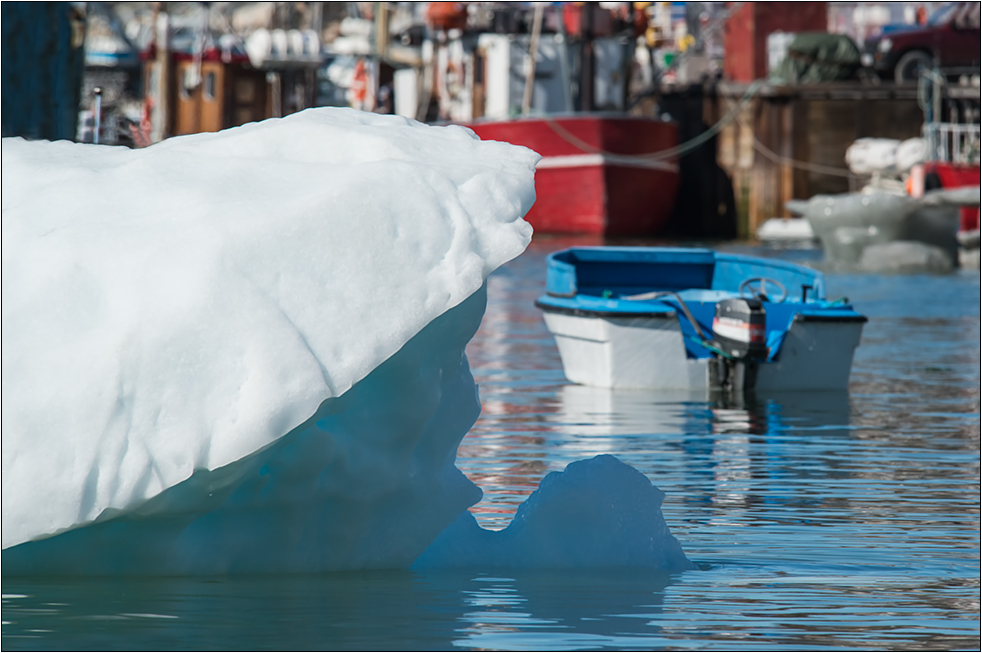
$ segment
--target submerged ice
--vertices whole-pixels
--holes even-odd
[[[3,139],[3,381],[2,416],[3,562],[5,573],[160,573],[290,572],[407,566],[482,493],[454,467],[456,446],[479,414],[480,405],[464,352],[484,313],[486,276],[525,249],[532,231],[522,218],[534,200],[535,153],[512,145],[480,141],[466,128],[427,126],[400,118],[335,109],[318,109],[222,132],[176,138],[143,150]],[[640,518],[659,519],[656,501]]]
[[[470,512],[465,512],[435,540],[413,565],[417,569],[482,568],[595,568],[630,567],[675,572],[696,568],[685,556],[679,543],[670,533],[660,510],[664,494],[640,472],[608,454],[572,463],[562,472],[552,472],[543,479],[539,487],[519,508],[508,527],[500,531],[483,530]]]
[[[452,519],[481,498],[481,493],[454,465],[456,446],[481,411],[475,387],[463,351],[482,317],[486,296],[483,287],[466,300],[435,319],[392,356],[339,397],[326,399],[312,416],[267,447],[217,469],[196,469],[189,477],[121,515],[108,514],[94,524],[4,550],[4,572],[111,575],[117,574],[278,573],[348,569],[407,567]]]

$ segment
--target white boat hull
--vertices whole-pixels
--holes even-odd
[[[573,383],[608,388],[638,388],[662,390],[701,390],[709,388],[709,359],[688,359],[678,319],[675,315],[663,317],[616,317],[582,316],[546,311],[544,316],[547,327],[555,337],[567,378]],[[777,360],[759,364],[756,390],[831,390],[847,388],[854,351],[859,344],[863,323],[855,321],[803,320],[799,317],[793,323],[784,340]]]

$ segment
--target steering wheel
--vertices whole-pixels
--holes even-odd
[[[766,301],[777,303],[781,303],[785,301],[788,295],[786,288],[779,282],[773,279],[765,277],[752,277],[744,280],[740,285],[738,291],[741,297],[748,298],[760,298]],[[778,298],[773,299],[769,297],[766,291],[768,284],[779,290],[781,294]],[[753,290],[756,285],[756,292]]]

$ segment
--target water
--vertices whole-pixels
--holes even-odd
[[[526,254],[491,276],[488,313],[468,352],[482,395],[483,415],[461,445],[457,465],[486,492],[473,511],[484,527],[501,528],[546,473],[579,459],[610,452],[643,472],[668,494],[663,509],[666,520],[700,570],[669,577],[628,572],[355,573],[297,577],[138,579],[3,579],[3,649],[297,649],[396,650],[495,649],[548,650],[701,648],[721,650],[978,649],[980,644],[980,284],[978,271],[941,276],[827,275],[830,296],[847,295],[870,319],[856,355],[849,392],[775,395],[725,407],[685,393],[618,392],[568,385],[555,346],[532,302],[543,291],[545,254],[570,241],[538,239]],[[821,264],[815,250],[770,250],[730,244],[725,249]]]

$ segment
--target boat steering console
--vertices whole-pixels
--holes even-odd
[[[739,286],[738,291],[741,297],[746,298],[753,298],[774,303],[782,303],[788,298],[788,292],[784,285],[778,281],[768,277],[752,277],[744,280]],[[767,285],[772,286],[781,293],[774,298],[767,294]],[[756,291],[753,289],[756,285]]]

